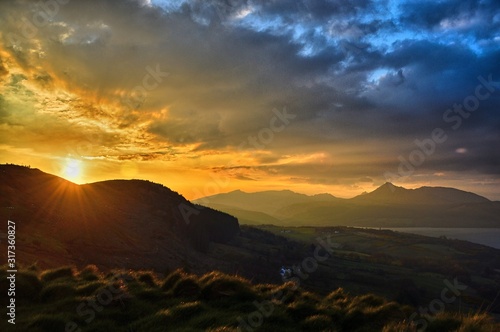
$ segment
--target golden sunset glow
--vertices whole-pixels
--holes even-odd
[[[173,1],[134,1],[118,6],[112,1],[103,1],[99,11],[79,0],[61,4],[47,22],[27,24],[42,9],[17,1],[0,3],[0,161],[29,165],[78,183],[120,178],[146,179],[164,184],[190,199],[237,189],[251,191],[288,189],[309,194],[327,192],[340,197],[352,197],[374,189],[387,181],[409,188],[424,186],[451,186],[476,192],[492,199],[500,199],[498,170],[498,129],[499,77],[497,59],[492,52],[498,49],[498,37],[490,36],[466,49],[454,46],[462,41],[453,34],[456,28],[449,24],[417,34],[414,26],[400,17],[399,33],[386,40],[387,27],[368,28],[366,24],[386,19],[387,12],[376,6],[367,11],[338,13],[326,22],[322,16],[303,16],[303,21],[290,12],[277,13],[264,5],[231,8],[216,15],[209,11],[185,10]],[[478,90],[485,96],[475,112],[466,117],[446,111]],[[447,138],[444,143],[428,143],[435,128],[442,128]],[[455,60],[443,63],[443,53]],[[344,20],[355,30],[346,31]]]
[[[83,175],[82,165],[81,161],[69,158],[65,161],[64,170],[64,177],[69,180],[76,183],[80,183]]]

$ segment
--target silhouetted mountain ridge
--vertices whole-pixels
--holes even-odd
[[[112,180],[79,185],[35,169],[13,165],[0,165],[0,206],[3,219],[10,219],[16,222],[19,233],[31,238],[35,245],[48,241],[45,250],[60,249],[62,259],[80,259],[108,265],[113,259],[124,264],[137,256],[137,266],[147,264],[167,264],[180,248],[190,252],[193,248],[200,251],[207,251],[210,241],[226,243],[239,233],[238,220],[229,214],[193,204],[177,193],[162,185],[142,180]],[[102,252],[113,253],[110,255],[101,255]],[[192,244],[186,248],[186,243]]]
[[[485,203],[491,201],[486,198],[470,192],[468,192],[453,188],[441,187],[430,187],[426,186],[415,189],[407,189],[388,182],[370,193],[359,195],[352,199],[358,202],[375,202],[389,204],[439,204],[462,203]]]
[[[240,190],[236,190],[231,192],[209,196],[199,199],[193,201],[195,202],[207,206],[220,204],[244,210],[250,210],[262,212],[268,214],[275,214],[284,207],[294,203],[315,202],[320,202],[324,201],[333,202],[341,199],[335,197],[329,194],[320,194],[312,196],[294,192],[290,190],[286,190],[276,191],[278,190],[265,191],[254,193],[248,193]]]
[[[423,187],[415,189],[407,189],[388,182],[369,193],[364,193],[353,198],[347,199],[336,198],[328,194],[312,196],[290,192],[267,192],[245,193],[239,190],[237,196],[233,196],[234,192],[206,197],[196,201],[201,204],[211,206],[217,206],[224,211],[231,211],[235,216],[240,217],[250,224],[258,224],[257,215],[252,216],[252,212],[266,213],[267,219],[274,218],[279,220],[278,225],[309,226],[334,226],[338,225],[355,226],[386,227],[500,227],[500,202],[493,202],[479,195],[453,188],[439,187]]]

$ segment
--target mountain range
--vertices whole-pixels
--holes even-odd
[[[338,226],[391,227],[500,227],[500,201],[491,201],[486,198],[476,194],[452,188],[440,187],[423,187],[416,189],[406,189],[390,183],[386,183],[373,191],[348,199],[338,198],[328,194],[322,194],[310,196],[293,192],[289,190],[246,193],[239,190],[205,197],[194,201],[194,202],[229,213],[237,217],[242,224],[270,224],[292,226]]]
[[[68,265],[84,266],[91,263],[104,268],[123,267],[162,270],[188,265],[193,272],[205,273],[215,268],[229,272],[239,271],[252,276],[262,266],[260,275],[272,275],[270,268],[264,268],[261,261],[248,260],[254,249],[246,237],[255,238],[251,230],[249,235],[243,235],[239,224],[273,224],[279,226],[333,226],[337,225],[383,227],[417,226],[436,227],[500,227],[500,202],[493,202],[478,195],[450,188],[435,188],[425,187],[413,190],[406,189],[387,183],[372,192],[349,199],[338,198],[328,194],[310,196],[289,191],[273,191],[254,193],[238,191],[217,195],[191,202],[163,185],[141,180],[112,180],[82,185],[78,185],[40,170],[14,165],[0,165],[0,216],[2,220],[13,220],[16,224],[16,251],[25,264],[37,263],[41,268]],[[0,246],[4,247],[6,234],[0,229]],[[7,250],[1,250],[0,258],[6,261]],[[275,238],[279,246],[287,241]],[[259,259],[270,256],[260,253]],[[249,247],[243,251],[241,245]]]

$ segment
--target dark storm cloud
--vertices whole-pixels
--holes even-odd
[[[255,2],[260,4],[262,12],[278,15],[291,18],[297,16],[302,19],[305,18],[317,19],[322,20],[329,19],[333,16],[350,15],[354,14],[359,11],[369,8],[372,1],[366,0],[350,0],[346,1],[340,0],[315,1],[307,0],[302,0],[296,1],[290,0],[268,1],[263,0]]]
[[[442,28],[444,23],[444,25],[449,24],[453,27],[460,29],[470,29],[472,31],[483,25],[498,24],[498,12],[500,5],[496,0],[482,1],[475,0],[459,1],[447,0],[449,1],[431,2],[412,1],[404,3],[400,6],[403,13],[401,20],[404,23],[417,25],[419,28],[432,29]],[[483,32],[483,28],[479,28],[479,32]]]
[[[429,29],[435,28],[446,19],[455,19],[463,17],[468,18],[474,15],[480,6],[479,1],[475,0],[459,1],[448,0],[450,1],[430,2],[413,1],[401,4],[401,8],[404,13],[402,16],[402,21],[406,23],[410,23]]]
[[[256,6],[258,15],[263,16],[276,16],[288,23],[292,23],[298,20],[305,21],[328,20],[335,16],[350,15],[372,7],[372,1],[366,0],[351,0],[347,1],[339,0],[314,1],[310,0],[276,0],[272,1],[258,0],[253,1],[247,0],[217,0],[209,1],[195,0],[193,1],[185,1],[181,7],[182,12],[190,14],[206,23],[213,23],[222,20],[224,20],[245,8],[249,6]]]

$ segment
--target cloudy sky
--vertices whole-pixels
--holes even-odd
[[[161,183],[191,199],[236,189],[249,190],[287,189],[310,194],[328,192],[340,197],[350,197],[373,189],[387,181],[410,188],[426,185],[458,187],[500,201],[500,2],[492,1],[249,0],[173,1],[164,0],[96,1],[56,0],[26,1],[0,1],[0,162],[30,165],[79,183],[118,178],[141,178]]]

